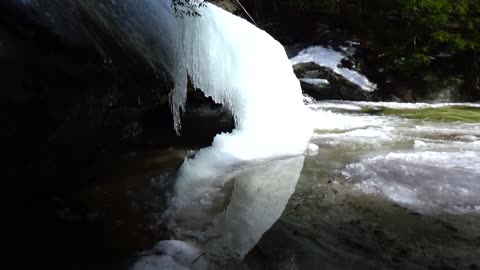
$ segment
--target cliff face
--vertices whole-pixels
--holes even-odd
[[[7,174],[3,183],[12,189],[21,189],[28,193],[39,188],[49,189],[50,184],[70,185],[75,181],[70,172],[88,169],[102,155],[146,146],[153,147],[165,147],[175,144],[200,146],[207,145],[217,132],[232,130],[233,123],[229,113],[192,89],[189,94],[188,111],[184,116],[184,129],[180,138],[175,135],[168,101],[172,83],[160,64],[153,60],[154,50],[148,46],[154,46],[146,35],[123,38],[120,31],[114,27],[120,11],[115,7],[88,0],[68,1],[25,1],[12,1],[0,2],[0,113],[2,121],[2,148],[7,158],[1,169]],[[134,25],[131,33],[138,33]]]

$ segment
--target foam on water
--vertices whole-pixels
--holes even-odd
[[[379,194],[399,204],[424,213],[432,213],[449,212],[456,213],[480,211],[480,166],[480,152],[468,151],[447,152],[427,151],[408,153],[393,153],[367,158],[357,163],[348,165],[343,172],[348,178],[355,182],[357,187],[363,191],[369,193]]]
[[[477,103],[441,103],[437,104],[417,103],[371,102],[323,101],[325,102],[309,103],[308,107],[313,111],[312,123],[315,128],[315,133],[313,137],[315,141],[330,145],[355,148],[381,148],[393,144],[400,143],[409,144],[417,148],[442,149],[478,149],[478,138],[480,138],[480,125],[473,123],[451,122],[440,122],[422,121],[395,116],[373,115],[361,111],[365,109],[385,108],[408,109],[440,108],[450,106],[477,107]]]
[[[455,141],[452,141],[446,144],[444,140],[431,140],[427,139],[421,140],[414,140],[414,149],[449,149],[453,148],[461,150],[480,150],[480,141],[476,136],[474,140],[465,141],[463,137],[457,137]]]
[[[444,213],[464,213],[480,211],[480,140],[480,125],[476,123],[448,122],[435,122],[391,116],[373,115],[363,112],[363,109],[381,108],[410,109],[440,108],[449,106],[478,107],[476,103],[442,103],[438,104],[416,103],[360,102],[327,101],[310,104],[314,116],[313,120],[316,128],[314,141],[322,146],[333,146],[352,153],[353,160],[348,161],[346,167],[341,172],[354,186],[359,191],[380,196],[395,203],[419,212],[431,214]]]

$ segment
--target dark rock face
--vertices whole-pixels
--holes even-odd
[[[400,80],[394,76],[386,76],[379,80],[379,95],[381,99],[386,101],[407,102],[426,102],[430,103],[445,102],[463,102],[470,101],[464,91],[465,79],[460,75],[453,72],[449,74],[441,73],[437,71],[428,70],[424,70],[416,74],[417,78],[409,80]]]
[[[358,86],[352,83],[343,77],[337,74],[331,68],[320,66],[312,62],[307,63],[296,64],[293,68],[297,78],[324,79],[328,80],[329,84],[327,85],[316,85],[304,82],[301,82],[302,89],[304,93],[318,100],[331,100],[335,99],[342,100],[365,101],[371,101],[376,99],[374,94],[364,91]]]
[[[57,0],[47,1],[21,1],[7,0],[0,3],[0,116],[2,120],[1,145],[7,160],[1,166],[6,175],[3,179],[4,190],[21,189],[28,193],[40,188],[47,189],[53,184],[71,186],[75,181],[70,172],[88,169],[100,155],[114,151],[126,151],[133,147],[167,147],[171,145],[205,146],[209,144],[216,133],[233,129],[231,114],[201,95],[199,91],[190,91],[187,111],[183,117],[183,133],[179,138],[175,135],[168,101],[172,83],[160,65],[151,60],[154,49],[149,49],[148,36],[142,36],[133,41],[120,39],[121,34],[114,29],[120,6],[113,6],[113,1],[103,4],[97,1],[84,0],[70,1]],[[141,26],[130,21],[135,29]]]
[[[119,233],[115,220],[129,214],[101,202],[90,203],[90,199],[82,198],[79,203],[75,195],[102,183],[112,171],[118,171],[117,166],[129,166],[142,158],[136,152],[158,151],[161,159],[181,162],[184,157],[174,157],[166,150],[157,150],[177,146],[184,148],[209,146],[216,133],[232,131],[234,124],[230,113],[197,90],[189,89],[186,112],[182,116],[182,135],[177,137],[173,129],[173,122],[168,101],[172,83],[159,64],[151,61],[152,50],[145,49],[149,43],[144,40],[135,43],[121,39],[112,27],[98,23],[98,16],[112,20],[116,14],[110,5],[116,1],[62,0],[43,1],[37,0],[26,1],[6,0],[0,2],[0,117],[2,125],[0,132],[0,145],[3,157],[0,167],[2,208],[8,220],[5,225],[8,235],[3,243],[8,249],[6,256],[20,268],[55,269],[71,269],[71,262],[88,265],[76,269],[119,269],[120,265],[110,266],[98,265],[99,257],[118,256],[115,250],[106,255],[102,254],[105,235],[114,244],[119,235],[138,230],[129,228]],[[112,218],[90,216],[90,211],[103,208],[105,213],[119,212]],[[136,246],[120,257],[124,259],[146,246]],[[127,204],[131,198],[124,198],[118,191],[120,199],[113,199],[117,204]],[[139,216],[138,211],[132,211],[131,223],[136,225]],[[30,242],[41,243],[41,251],[31,249]],[[19,262],[25,253],[32,254],[29,262]],[[147,165],[140,162],[137,166],[142,173]],[[163,166],[161,162],[148,167]],[[161,238],[157,235],[146,242]],[[132,232],[132,240],[139,237]]]
[[[208,2],[210,2],[225,10],[235,14],[236,13],[239,11],[240,7],[236,1],[234,0],[215,0],[211,1]]]

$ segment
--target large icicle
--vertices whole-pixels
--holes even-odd
[[[187,71],[194,85],[217,102],[225,105],[233,112],[237,126],[235,134],[241,133],[260,144],[248,149],[257,153],[243,153],[242,158],[262,158],[269,155],[298,153],[304,149],[309,134],[301,119],[305,116],[305,108],[303,104],[300,85],[293,72],[283,46],[266,33],[248,22],[208,3],[207,7],[198,9],[202,17],[186,17],[177,21],[182,25],[182,41],[176,48],[183,51],[176,51],[175,55],[179,57],[173,70],[176,86],[172,96],[172,103],[175,120],[178,126],[180,112],[185,104],[186,93]],[[269,151],[258,152],[266,147],[270,147]],[[230,149],[237,153],[239,149]],[[223,139],[217,138],[217,143]],[[245,150],[246,145],[240,147]]]
[[[222,180],[218,178],[230,172],[237,166],[256,161],[304,153],[311,134],[311,129],[306,118],[308,113],[304,105],[299,82],[295,76],[283,46],[269,35],[243,19],[235,16],[211,4],[199,9],[200,17],[187,17],[177,20],[182,29],[182,37],[174,55],[179,57],[174,68],[175,88],[171,96],[174,117],[178,127],[180,112],[185,104],[186,92],[187,74],[191,76],[193,84],[216,102],[221,103],[232,111],[237,127],[231,134],[220,134],[215,137],[212,146],[198,152],[195,158],[186,160],[179,171],[176,187],[177,201],[191,201],[206,193]]]
[[[162,63],[171,63],[165,66],[173,79],[175,87],[171,94],[171,103],[176,129],[180,129],[180,116],[186,101],[187,76],[190,76],[193,84],[216,102],[221,103],[231,111],[235,118],[236,128],[232,133],[216,135],[211,146],[198,151],[194,158],[186,159],[176,173],[174,193],[169,206],[163,216],[163,221],[170,226],[178,239],[187,242],[163,243],[172,252],[179,248],[179,243],[188,247],[183,249],[186,255],[175,259],[173,263],[180,263],[191,254],[196,254],[203,234],[196,226],[199,221],[212,220],[207,215],[215,206],[215,198],[221,195],[219,191],[226,181],[238,176],[236,180],[246,182],[239,186],[252,193],[239,198],[232,198],[233,202],[251,201],[253,195],[261,193],[257,190],[262,187],[263,197],[275,198],[281,191],[264,188],[263,184],[270,180],[274,183],[286,175],[297,181],[303,162],[303,158],[292,167],[287,168],[287,172],[275,169],[260,178],[252,177],[244,180],[239,175],[255,168],[262,171],[264,167],[255,167],[260,163],[301,154],[305,151],[312,132],[308,109],[304,105],[300,86],[283,46],[266,33],[248,22],[208,3],[205,8],[199,8],[200,17],[176,18],[172,11],[165,8],[161,9],[166,24],[158,27],[173,43],[163,45]],[[218,249],[228,244],[230,240],[223,241],[205,248]],[[252,243],[247,242],[238,252],[246,252]],[[252,236],[259,238],[263,232],[254,232]],[[236,212],[235,204],[228,208]],[[245,221],[252,214],[247,211]],[[191,242],[192,238],[199,237],[198,241]],[[291,193],[294,187],[289,185]],[[237,238],[230,238],[234,243]],[[272,196],[267,195],[270,191]]]

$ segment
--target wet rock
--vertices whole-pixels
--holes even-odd
[[[234,13],[238,12],[240,7],[239,6],[237,2],[233,0],[213,0],[215,1],[211,1],[211,2],[229,12]]]
[[[142,134],[142,145],[150,147],[166,147],[171,145],[193,147],[204,147],[210,145],[215,135],[224,132],[229,132],[233,130],[234,126],[234,121],[231,112],[219,104],[214,103],[211,98],[206,98],[201,91],[190,89],[187,93],[187,99],[186,110],[182,115],[182,128],[178,136],[173,129],[173,120],[170,110],[170,106],[161,105],[155,107],[143,114],[141,118],[142,126],[145,130]]]
[[[359,86],[352,83],[345,78],[335,73],[331,68],[320,66],[312,62],[296,64],[293,68],[295,73],[298,78],[321,79],[325,79],[330,83],[327,85],[317,85],[309,83],[301,82],[301,86],[304,93],[318,100],[331,100],[335,99],[342,100],[365,101],[371,101],[377,99],[373,94],[362,90]]]
[[[347,68],[350,69],[354,68],[355,64],[352,59],[344,58],[341,61],[341,67]]]
[[[426,74],[423,78],[427,91],[425,99],[435,102],[456,102],[464,100],[462,97],[462,89],[464,81],[460,76],[441,77],[431,74]]]

